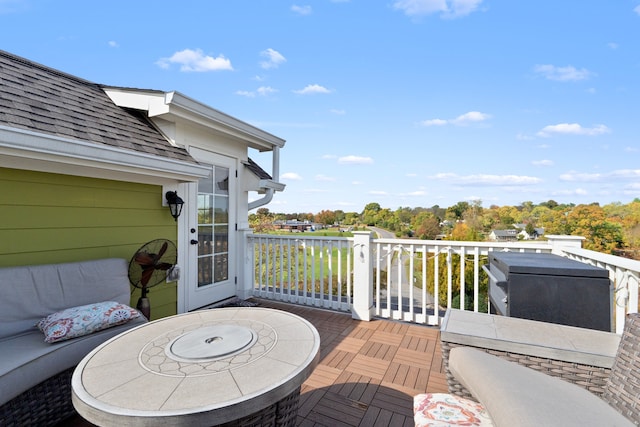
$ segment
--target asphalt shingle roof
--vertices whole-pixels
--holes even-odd
[[[258,178],[263,179],[269,180],[272,179],[271,175],[269,174],[250,158],[248,158],[248,161],[244,163],[248,170],[255,174]]]
[[[153,125],[143,112],[122,108],[115,105],[99,85],[36,63],[0,50],[0,125],[24,129],[36,132],[132,150],[177,160],[197,163],[186,150],[173,146],[169,142]]]

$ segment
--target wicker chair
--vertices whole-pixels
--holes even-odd
[[[640,425],[640,314],[635,313],[627,315],[623,333],[609,378],[607,380],[602,398],[611,406],[638,425]]]
[[[590,400],[593,404],[604,401],[610,408],[612,413],[617,412],[636,425],[640,425],[640,314],[634,313],[627,316],[625,326],[611,369],[607,371],[601,386],[594,392],[587,386],[589,382],[582,381],[578,382],[549,370],[532,369],[541,373],[521,375],[515,375],[519,372],[526,373],[521,369],[530,370],[519,366],[520,372],[508,366],[524,365],[519,360],[510,360],[502,354],[494,354],[489,350],[478,348],[465,348],[461,346],[450,348],[451,361],[445,359],[449,376],[456,381],[449,382],[450,393],[480,401],[480,403],[491,403],[492,408],[499,412],[504,407],[512,408],[519,406],[525,412],[532,408],[519,400],[506,402],[498,398],[499,406],[494,405],[496,397],[494,392],[479,384],[485,384],[486,377],[479,376],[475,373],[486,368],[484,375],[492,375],[490,382],[499,395],[503,396],[502,387],[517,376],[521,381],[526,378],[530,381],[526,391],[545,383],[548,391],[556,388],[550,380],[540,381],[544,377],[558,377],[557,381],[572,383],[592,392],[580,397],[582,404]],[[581,376],[591,376],[591,373],[577,367]],[[556,389],[572,393],[571,389],[563,386]],[[556,371],[572,370],[569,367],[561,366]],[[529,412],[532,418],[526,421],[530,421],[538,416],[534,413]],[[594,401],[588,398],[590,394],[599,398]],[[474,396],[469,390],[477,392],[479,396]],[[468,385],[469,391],[461,384]],[[487,408],[491,417],[491,408]],[[485,353],[493,354],[488,357]],[[543,359],[542,363],[549,363]],[[500,418],[504,422],[504,415]],[[549,407],[549,412],[554,411]],[[498,359],[504,359],[498,363]]]

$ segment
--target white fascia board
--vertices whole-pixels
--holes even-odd
[[[170,92],[150,91],[136,89],[103,87],[105,92],[117,106],[147,111],[149,117],[161,117],[172,122],[171,116],[206,127],[236,138],[251,147],[260,151],[271,151],[276,147],[280,148],[284,146],[286,141],[258,128],[175,91]]]
[[[72,174],[104,178],[134,180],[140,182],[157,182],[157,178],[165,181],[194,182],[209,175],[209,168],[193,163],[160,157],[125,149],[54,136],[0,125],[0,166],[10,168],[19,168],[30,165],[39,165],[38,170],[59,172],[64,171]]]
[[[274,190],[275,191],[284,191],[286,184],[281,183],[271,180],[260,180],[259,185],[259,187],[263,189],[267,189],[269,188]]]
[[[178,92],[172,92],[169,99],[170,104],[190,113],[183,118],[202,121],[203,120],[219,130],[226,131],[238,137],[247,141],[251,147],[256,149],[265,148],[269,151],[276,147],[282,148],[286,141],[265,131],[206,105],[184,95]]]

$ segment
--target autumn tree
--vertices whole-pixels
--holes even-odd
[[[329,210],[322,210],[322,211],[315,215],[314,221],[317,223],[327,225],[331,225],[335,223],[336,221],[336,216],[334,212]]]
[[[480,233],[476,229],[469,227],[466,223],[458,222],[454,227],[451,234],[451,240],[462,241],[480,241],[481,237]]]
[[[255,233],[266,233],[274,230],[275,228],[273,224],[274,220],[274,215],[271,214],[268,208],[258,208],[255,214],[250,214],[248,219],[250,228],[252,228]]]
[[[567,222],[568,234],[584,236],[586,240],[584,246],[587,249],[610,253],[613,249],[621,247],[623,242],[622,229],[620,225],[606,219],[604,210],[597,204],[579,205],[567,213]]]
[[[366,205],[361,215],[363,223],[367,225],[375,225],[378,219],[378,215],[381,209],[380,204],[373,202],[375,203],[370,203]]]
[[[414,237],[420,239],[424,239],[428,240],[435,239],[437,235],[441,233],[441,230],[439,224],[439,220],[432,213],[428,212],[422,212],[414,218],[412,223],[412,227],[414,231]]]
[[[463,218],[463,214],[468,210],[470,206],[468,202],[464,201],[461,201],[446,209],[446,218],[453,220],[459,220]]]

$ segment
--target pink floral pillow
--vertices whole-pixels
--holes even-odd
[[[124,304],[112,301],[106,301],[98,303],[70,308],[51,314],[38,322],[37,326],[45,335],[45,342],[52,343],[86,335],[101,330],[125,323],[141,315],[138,311]]]
[[[470,400],[449,394],[441,393],[427,393],[414,396],[414,421],[416,427],[425,427],[478,426],[493,426],[492,421],[482,404]]]

